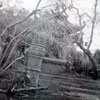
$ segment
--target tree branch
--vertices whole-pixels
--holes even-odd
[[[4,74],[4,72],[10,68],[15,62],[23,58],[25,56],[20,56],[22,57],[17,58],[13,61],[4,69],[0,70],[0,75]]]
[[[2,62],[6,55],[7,55],[8,51],[8,50],[11,46],[14,41],[15,40],[25,33],[30,29],[28,28],[26,29],[15,37],[14,37],[8,45],[0,61],[0,66]]]
[[[96,11],[98,3],[98,0],[95,0],[95,4],[94,13],[94,17],[92,23],[92,28],[91,32],[90,41],[88,46],[87,49],[89,49],[92,43],[94,31],[95,24],[97,13]]]
[[[40,2],[38,2],[36,7],[35,10],[34,10],[24,19],[20,21],[19,21],[7,26],[3,32],[1,33],[0,38],[4,35],[5,35],[6,31],[11,27],[18,25],[24,22],[28,19],[34,14],[36,14],[39,10],[38,9],[39,3],[40,5],[41,0],[38,1]]]
[[[36,11],[39,6],[42,0],[39,0],[35,9]]]
[[[0,75],[1,75],[7,70],[17,61],[23,58],[24,56],[23,54],[22,56],[17,58],[14,60],[8,65],[3,69],[0,70]],[[24,52],[27,53],[27,51],[30,49],[28,49]]]
[[[7,59],[2,68],[4,68],[8,65],[9,61],[10,60],[15,49],[17,45],[29,32],[25,34],[23,36],[17,40],[11,50]]]

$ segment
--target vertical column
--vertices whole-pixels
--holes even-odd
[[[33,86],[38,87],[39,83],[38,84],[39,76],[40,71],[41,73],[41,68],[42,60],[41,56],[44,56],[44,52],[45,48],[44,49],[43,44],[44,40],[43,37],[39,36],[40,35],[35,34],[33,40],[31,44],[32,45],[29,50],[28,53],[28,64],[27,62],[28,66],[28,72],[30,75],[30,79]]]

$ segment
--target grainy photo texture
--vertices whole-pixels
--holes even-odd
[[[100,100],[100,42],[100,0],[0,0],[0,100]]]

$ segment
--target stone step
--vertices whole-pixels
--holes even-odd
[[[49,68],[45,69],[42,69],[41,73],[51,75],[63,77],[68,78],[73,78],[71,79],[76,78],[76,80],[80,80],[81,78],[82,81],[95,83],[97,81],[95,81],[90,78],[86,78],[86,76],[84,76],[76,74],[66,73],[63,71],[56,70],[52,70]]]
[[[38,93],[38,95],[42,95],[43,98],[41,99],[46,100],[88,100],[90,99],[86,99],[86,97],[79,95],[75,93],[69,92],[56,92],[48,90],[44,91],[40,91],[42,92]],[[49,95],[49,99],[48,97]]]
[[[63,77],[76,78],[76,81],[80,80],[80,77],[82,81],[85,82],[96,83],[97,81],[98,80],[95,81],[93,80],[89,77],[83,75],[79,75],[75,73],[74,74],[66,72],[65,73],[65,69],[61,68],[61,69],[54,67],[56,68],[52,68],[48,66],[43,65],[45,66],[42,66],[42,68],[41,73],[54,75],[58,75]]]
[[[65,77],[58,75],[53,75],[41,73],[40,76],[40,78],[43,78],[44,76],[44,79],[57,80],[61,82],[63,81],[64,82],[68,82],[69,81],[71,83],[75,83],[83,85],[86,84],[86,86],[91,86],[92,84],[95,88],[96,87],[100,89],[100,84],[99,86],[100,82],[100,81],[96,81],[89,79],[91,80],[87,79],[89,80],[85,79],[81,78],[83,79],[79,78]]]
[[[66,86],[70,86],[80,88],[92,90],[95,90],[100,91],[100,87],[96,86],[98,85],[92,84],[80,84],[67,82],[62,82],[59,84]]]
[[[80,84],[79,82],[69,81],[71,80],[66,80],[62,79],[64,80],[57,78],[51,78],[48,76],[47,75],[45,76],[41,75],[43,76],[40,76],[39,83],[40,86],[50,86],[51,84],[55,86],[56,84],[57,88],[55,89],[59,91],[59,87],[63,86],[66,87],[73,87],[78,88],[87,89],[91,91],[93,90],[96,91],[100,91],[100,85],[99,84],[87,83]],[[80,81],[81,81],[81,80],[80,79]],[[55,88],[55,87],[54,86],[54,88]],[[62,89],[62,88],[61,87],[61,89]],[[61,91],[61,90],[60,89],[60,91]]]
[[[51,65],[45,64],[47,65],[44,64],[43,68],[42,66],[42,74],[41,73],[40,78],[45,81],[43,82],[46,83],[48,82],[49,87],[53,87],[49,89],[54,90],[55,94],[57,91],[61,91],[61,93],[64,93],[62,97],[64,96],[63,100],[96,100],[96,97],[95,98],[96,94],[98,96],[100,95],[100,81],[98,80],[93,80],[89,77],[88,77],[81,75],[77,75],[74,73],[75,74],[68,72],[63,72],[65,71],[62,66]],[[42,75],[43,75],[42,78],[41,75]],[[47,81],[48,79],[49,81],[49,82]],[[98,100],[100,99],[97,98],[97,99]],[[90,97],[92,96],[93,98]]]
[[[41,91],[40,92],[38,95],[42,95],[43,98],[44,96],[46,97],[42,100],[46,100],[44,99],[48,100],[50,99],[47,99],[48,95],[51,97],[53,97],[53,98],[49,100],[98,100],[100,99],[100,97],[95,95],[83,93],[70,92],[72,91],[68,92],[67,91],[61,92],[63,91],[58,92],[50,91],[50,89],[48,90],[47,90],[43,91],[45,90]],[[56,98],[57,99],[55,99],[55,98]]]
[[[100,90],[96,90],[84,88],[82,88],[77,85],[75,87],[75,83],[74,85],[68,84],[66,85],[68,86],[66,86],[62,84],[57,84],[59,83],[52,81],[54,82],[51,82],[50,86],[51,84],[50,88],[51,87],[50,89],[56,91],[54,92],[58,91],[65,92],[70,92],[81,93],[93,95],[98,95],[99,97],[100,93]],[[52,87],[53,87],[53,88],[52,89]]]
[[[84,94],[84,93],[76,93],[76,92],[63,92],[62,94],[64,95],[64,97],[70,98],[68,100],[100,100],[100,97],[99,96],[94,96],[94,95],[86,94],[86,93]],[[74,99],[74,98],[76,98]],[[67,100],[67,99],[66,100]]]
[[[81,93],[93,95],[95,95],[99,96],[100,95],[100,91],[95,90],[83,89],[84,88],[71,87],[67,86],[69,87],[63,86],[60,87],[64,90],[63,91],[71,92],[80,93]]]

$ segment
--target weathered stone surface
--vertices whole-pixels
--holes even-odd
[[[29,56],[28,59],[28,63],[27,64],[28,68],[34,71],[37,70],[37,71],[41,71],[41,69],[42,59],[38,57],[33,56]]]
[[[64,74],[60,74],[62,73],[61,67],[63,70],[63,67],[62,66],[58,66],[57,64],[57,66],[53,64],[54,65],[47,63],[49,64],[45,63],[47,64],[42,64],[42,73],[40,73],[39,78],[39,85],[44,86],[48,86],[49,90],[47,91],[52,91],[52,95],[55,94],[56,94],[57,98],[58,96],[59,98],[58,100],[62,100],[61,98],[63,98],[63,100],[67,100],[67,99],[70,100],[100,100],[100,96],[99,98],[100,92],[100,80],[97,80],[95,81],[88,77],[89,78],[82,76],[78,77],[77,75],[70,73],[68,73],[68,72],[63,75]],[[57,73],[58,72],[60,73]]]

